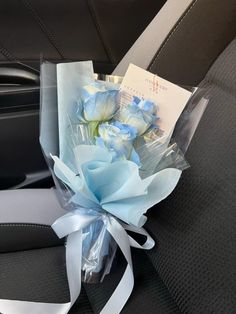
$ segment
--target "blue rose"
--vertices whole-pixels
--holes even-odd
[[[119,106],[117,99],[118,97],[118,91],[112,86],[104,85],[104,83],[96,82],[96,83],[84,87],[80,94],[80,99],[78,102],[77,116],[81,121],[86,123],[93,122],[97,122],[108,121],[113,117],[117,110]]]
[[[121,109],[117,116],[117,119],[121,122],[132,126],[136,128],[138,132],[138,135],[141,135],[145,133],[150,127],[155,125],[158,118],[156,114],[157,108],[157,107],[154,103],[154,102],[147,100],[141,100],[141,99],[137,97],[133,97],[133,100],[131,104]]]
[[[137,130],[132,126],[116,121],[112,123],[104,123],[99,126],[98,130],[99,136],[96,140],[96,144],[101,147],[105,147],[114,153],[114,160],[128,159],[134,162],[140,166],[140,159],[133,146],[133,142],[137,136]]]

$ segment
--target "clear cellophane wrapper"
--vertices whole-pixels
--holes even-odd
[[[63,117],[65,125],[63,137],[64,147],[64,154],[60,150],[60,134],[59,130],[60,116],[58,104],[57,66],[51,63],[43,62],[41,66],[41,101],[40,140],[44,155],[53,176],[55,182],[57,195],[62,206],[68,210],[78,210],[87,215],[94,215],[95,211],[82,208],[78,208],[70,201],[73,195],[73,193],[69,187],[61,182],[55,175],[53,169],[53,163],[51,155],[55,155],[64,158],[65,150],[67,155],[67,166],[74,170],[76,157],[74,153],[74,149],[77,145],[84,144],[88,145],[93,144],[91,141],[90,131],[87,126],[76,119],[76,104],[72,102],[68,107]],[[148,132],[134,143],[134,147],[140,158],[140,174],[141,178],[145,178],[165,168],[176,168],[180,170],[184,170],[190,166],[184,156],[208,102],[203,89],[191,89],[193,94],[181,115],[171,136],[166,137],[158,130]],[[82,270],[82,277],[84,282],[92,283],[102,281],[105,275],[109,274],[117,248],[117,244],[107,231],[102,219],[98,219],[83,231]],[[104,84],[118,84],[122,81],[121,77],[96,75],[95,79],[104,80]]]

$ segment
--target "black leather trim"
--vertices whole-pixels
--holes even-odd
[[[90,13],[95,26],[97,30],[98,35],[104,48],[105,54],[106,52],[107,57],[111,63],[115,63],[115,61],[112,55],[111,49],[110,48],[106,40],[106,39],[103,34],[100,24],[100,22],[97,15],[96,10],[95,10],[93,5],[92,5],[91,1],[88,0],[87,2],[89,10]]]
[[[64,0],[51,1],[43,0],[28,0],[27,6],[25,0],[13,0],[10,2],[7,0],[2,0],[0,14],[0,41],[5,48],[18,60],[30,59],[39,61],[41,56],[51,60],[64,58],[74,60],[81,60],[92,59],[97,61],[108,62],[107,58],[88,10],[87,4],[85,0],[80,1],[72,0],[69,3]]]
[[[35,21],[39,26],[42,32],[46,37],[61,58],[62,59],[64,58],[62,50],[59,46],[54,35],[48,28],[42,19],[37,11],[33,6],[30,0],[21,0],[21,1],[25,7],[29,12],[32,16]]]
[[[113,1],[105,0],[88,0],[89,5],[93,10],[99,31],[102,36],[102,39],[110,58],[113,63],[118,63],[139,36],[145,29],[165,3],[167,0],[149,0],[148,2],[143,0],[117,0]]]
[[[103,62],[112,65],[116,65],[143,31],[164,4],[166,0],[149,0],[148,6],[145,0],[121,0],[117,1],[101,0],[71,0],[69,2],[65,0],[50,1],[44,0],[1,0],[0,21],[0,60],[30,60],[39,62],[41,56],[48,60],[68,60],[72,61],[81,60],[92,60],[95,62]]]
[[[60,240],[54,232],[50,226],[45,225],[33,224],[12,223],[10,224],[0,224],[0,253],[28,250],[33,249],[37,249],[47,247],[51,247],[65,244],[64,243],[64,240]]]
[[[0,42],[0,52],[3,57],[7,60],[9,61],[13,61],[16,60],[15,56]]]
[[[218,56],[232,40],[236,33],[236,4],[235,0],[228,0],[224,1],[218,0],[195,0],[178,22],[165,40],[149,66],[149,70],[176,83],[188,85],[197,85],[204,77],[212,64]]]
[[[69,302],[70,298],[65,264],[65,249],[62,245],[57,247],[47,248],[1,254],[0,255],[0,299],[21,300],[25,300],[33,302],[64,303]],[[42,314],[51,314],[49,313],[39,313]],[[34,314],[32,313],[24,313],[27,314]],[[0,314],[2,311],[0,307]],[[15,314],[17,314],[17,308]],[[7,314],[4,311],[3,314]]]

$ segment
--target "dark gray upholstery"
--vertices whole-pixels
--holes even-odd
[[[162,77],[178,84],[193,86],[198,85],[200,81],[204,78],[206,73],[213,62],[232,40],[236,33],[236,0],[195,0],[172,30],[156,54],[149,67],[150,71],[156,73]]]
[[[213,66],[200,86],[206,88],[210,98],[210,102],[187,154],[187,158],[191,166],[190,170],[186,171],[174,193],[166,200],[150,211],[147,227],[154,237],[158,244],[158,251],[153,250],[148,256],[183,313],[223,313],[228,314],[236,312],[236,227],[236,133],[236,40],[234,40]]]
[[[58,238],[50,226],[45,225],[33,224],[24,224],[7,223],[3,224],[0,224],[0,253],[4,253],[25,250],[35,249],[56,246],[62,245],[63,241]]]
[[[145,252],[138,250],[132,250],[135,280],[135,288],[122,313],[127,314],[135,313],[139,314],[148,313],[176,314],[180,312],[176,303],[171,296],[169,292],[152,263],[147,257]],[[118,283],[121,277],[122,271],[124,271],[124,261],[119,253],[115,262],[114,267],[110,276],[105,278],[104,282],[102,284],[90,285],[85,285],[85,289],[90,303],[93,309],[94,313],[99,313]]]
[[[103,73],[111,71],[153,18],[160,9],[166,0],[149,0],[148,7],[145,0],[122,0],[118,1],[100,0],[69,0],[71,1],[61,0],[52,1],[44,0],[1,0],[0,21],[0,61],[15,60],[38,66],[41,55],[48,60],[60,61],[61,60],[94,60],[97,70]]]
[[[26,299],[30,301],[40,302],[52,302],[59,303],[68,302],[69,298],[69,293],[66,274],[65,261],[65,251],[63,246],[57,247],[14,252],[1,254],[0,261],[0,279],[1,283],[0,294],[0,299]]]

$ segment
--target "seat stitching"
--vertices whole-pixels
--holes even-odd
[[[156,271],[157,275],[162,283],[163,283],[164,288],[165,286],[166,291],[168,291],[170,298],[173,302],[173,303],[176,307],[176,309],[178,309],[181,313],[181,311],[180,307],[172,293],[170,292],[169,288],[166,284],[164,280],[160,274],[157,268],[153,263],[152,260],[149,255],[149,254],[150,253],[145,251],[145,253],[153,269]]]
[[[213,77],[209,75],[208,78],[207,76],[204,83],[206,83],[212,86],[217,87],[217,88],[222,90],[225,93],[231,94],[229,95],[235,97],[235,92],[234,88],[229,86],[223,83],[225,82],[221,81],[215,77]]]
[[[156,54],[155,58],[154,58],[149,67],[150,70],[152,70],[157,60],[162,52],[165,48],[167,44],[179,28],[182,23],[199,1],[200,0],[195,0],[194,4],[193,2],[192,4],[185,13],[180,20],[179,20],[174,28],[167,37],[166,39],[159,50]]]
[[[0,227],[31,227],[40,228],[51,229],[51,226],[44,225],[38,224],[32,224],[28,223],[30,224],[24,223],[2,223],[1,222]]]
[[[3,45],[0,41],[0,52],[3,56],[7,58],[7,60],[12,61],[16,60],[16,57]]]
[[[102,30],[100,25],[98,16],[96,13],[96,11],[93,6],[91,2],[93,2],[88,0],[86,1],[88,6],[90,15],[95,26],[99,37],[104,49],[107,56],[111,63],[115,63],[115,61],[113,57],[112,52],[110,48],[103,35]]]
[[[54,34],[50,31],[49,30],[46,25],[41,18],[36,10],[32,5],[30,2],[30,0],[21,0],[21,1],[26,9],[28,10],[35,21],[38,25],[40,29],[49,42],[54,48],[62,59],[64,59],[63,53],[57,44],[56,41]]]

